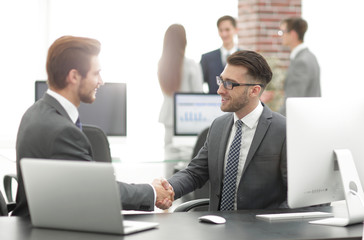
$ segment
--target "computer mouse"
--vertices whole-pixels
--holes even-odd
[[[220,216],[212,215],[204,215],[206,216],[202,216],[198,218],[201,222],[211,223],[218,224],[224,224],[226,221],[226,219]]]

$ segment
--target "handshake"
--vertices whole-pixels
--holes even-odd
[[[152,183],[153,187],[154,187],[157,195],[156,200],[155,206],[159,208],[164,210],[167,209],[172,206],[172,202],[174,201],[174,196],[175,194],[173,188],[166,179],[162,178],[158,178],[160,179],[154,179]]]

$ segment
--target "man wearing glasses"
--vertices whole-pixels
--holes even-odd
[[[247,209],[261,209],[286,207],[287,189],[286,146],[286,119],[281,115],[270,110],[267,106],[260,102],[259,98],[272,77],[271,69],[264,58],[258,53],[251,51],[237,51],[227,59],[227,64],[221,75],[216,77],[218,88],[217,92],[221,97],[221,110],[228,113],[215,119],[210,127],[206,142],[197,155],[190,163],[187,168],[173,175],[168,181],[174,189],[176,199],[203,186],[209,179],[211,184],[210,191],[210,201],[209,210],[215,211],[219,210],[223,211]]]
[[[284,103],[279,111],[281,114],[286,115],[286,108],[285,103],[287,98],[292,97],[321,97],[320,76],[320,68],[317,60],[314,54],[304,44],[304,36],[308,27],[307,23],[304,19],[296,17],[288,18],[282,21],[280,26],[280,30],[277,35],[281,36],[283,45],[289,47],[291,52],[290,57],[291,62],[286,74],[284,86],[284,92],[285,96]]]

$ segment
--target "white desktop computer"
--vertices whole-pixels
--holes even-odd
[[[288,182],[288,205],[292,208],[303,207],[345,200],[347,210],[344,215],[310,222],[310,223],[340,226],[345,226],[356,223],[362,223],[364,219],[363,190],[361,183],[364,183],[364,101],[320,98],[289,98],[287,102],[287,160]]]

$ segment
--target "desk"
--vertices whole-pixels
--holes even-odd
[[[267,211],[239,211],[235,212],[213,212],[226,218],[226,224],[220,225],[216,225],[198,222],[198,217],[207,214],[211,214],[211,212],[166,213],[134,215],[128,215],[124,218],[129,220],[150,221],[160,222],[159,228],[126,236],[99,234],[32,228],[29,220],[16,217],[0,217],[0,240],[25,240],[29,239],[36,240],[62,240],[66,239],[71,240],[88,240],[101,239],[112,240],[116,239],[137,240],[160,240],[172,238],[174,240],[193,240],[197,239],[220,240],[224,239],[229,240],[237,239],[242,240],[246,239],[251,240],[277,239],[281,240],[290,239],[362,239],[363,229],[363,224],[358,224],[347,227],[337,227],[314,225],[308,223],[308,220],[294,220],[278,222],[269,222],[256,219],[255,216],[258,213],[267,213]],[[330,209],[330,206],[323,209]]]

